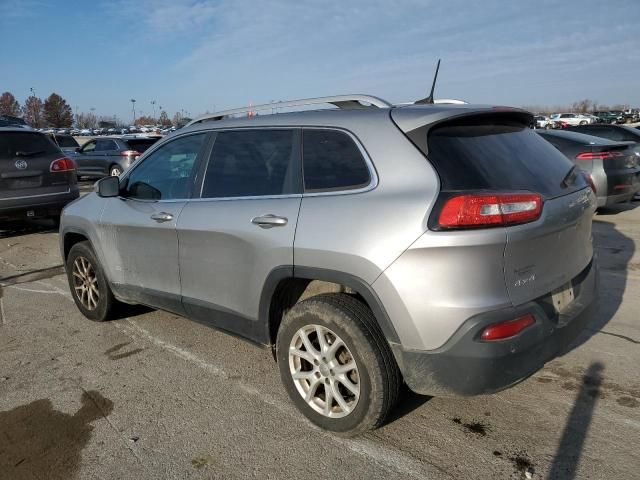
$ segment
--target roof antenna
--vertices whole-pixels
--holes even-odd
[[[430,93],[428,97],[419,100],[414,102],[414,104],[434,104],[434,91],[437,79],[439,69],[440,65],[441,59],[438,59],[438,60],[434,77]]]

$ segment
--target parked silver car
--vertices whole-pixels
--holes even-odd
[[[403,381],[416,393],[432,395],[471,395],[498,391],[525,379],[565,349],[588,322],[595,305],[597,272],[590,235],[596,198],[587,182],[564,156],[529,128],[533,115],[518,109],[468,105],[415,105],[395,107],[378,98],[359,95],[284,102],[282,108],[329,102],[340,108],[247,117],[247,111],[271,111],[273,104],[217,113],[202,117],[155,144],[123,176],[100,179],[95,191],[65,209],[61,229],[61,250],[76,305],[87,318],[98,321],[110,318],[118,302],[143,304],[180,314],[273,348],[283,381],[293,403],[316,425],[345,434],[356,434],[380,425],[396,402]]]

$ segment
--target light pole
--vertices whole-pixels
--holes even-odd
[[[132,102],[133,118],[133,124],[135,125],[136,116],[135,111],[135,104],[136,100],[132,98],[130,101]]]
[[[156,102],[157,101],[153,100],[149,103],[151,103],[153,107],[153,117],[155,123],[156,117],[156,113],[155,108]]]
[[[35,90],[32,86],[30,89],[30,91],[32,96],[35,97]]]

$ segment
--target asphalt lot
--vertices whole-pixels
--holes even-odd
[[[12,226],[0,234],[0,479],[81,478],[118,479],[195,478],[376,478],[481,479],[532,478],[630,479],[640,477],[640,322],[640,254],[635,250],[640,240],[640,202],[612,208],[595,216],[594,235],[601,266],[601,313],[570,351],[521,384],[500,394],[463,399],[420,397],[407,392],[388,425],[357,439],[343,439],[311,427],[288,401],[270,352],[175,315],[143,309],[133,310],[127,318],[101,324],[88,321],[76,310],[61,268],[57,234],[46,222]]]

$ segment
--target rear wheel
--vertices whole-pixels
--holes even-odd
[[[295,305],[286,315],[280,327],[277,340],[277,358],[282,381],[293,403],[313,423],[325,429],[349,436],[356,435],[381,425],[396,402],[399,394],[401,376],[390,349],[371,312],[365,305],[354,297],[346,294],[323,294],[305,300]]]
[[[587,121],[581,121],[580,120],[579,125],[583,126],[581,125],[587,125]]]
[[[74,301],[84,316],[93,321],[104,321],[110,318],[118,303],[112,292],[102,269],[89,242],[85,241],[75,244],[70,251],[66,263],[66,270],[69,284]]]
[[[118,165],[112,165],[110,168],[109,172],[110,176],[117,176],[121,175],[123,171],[122,169],[123,168]]]

